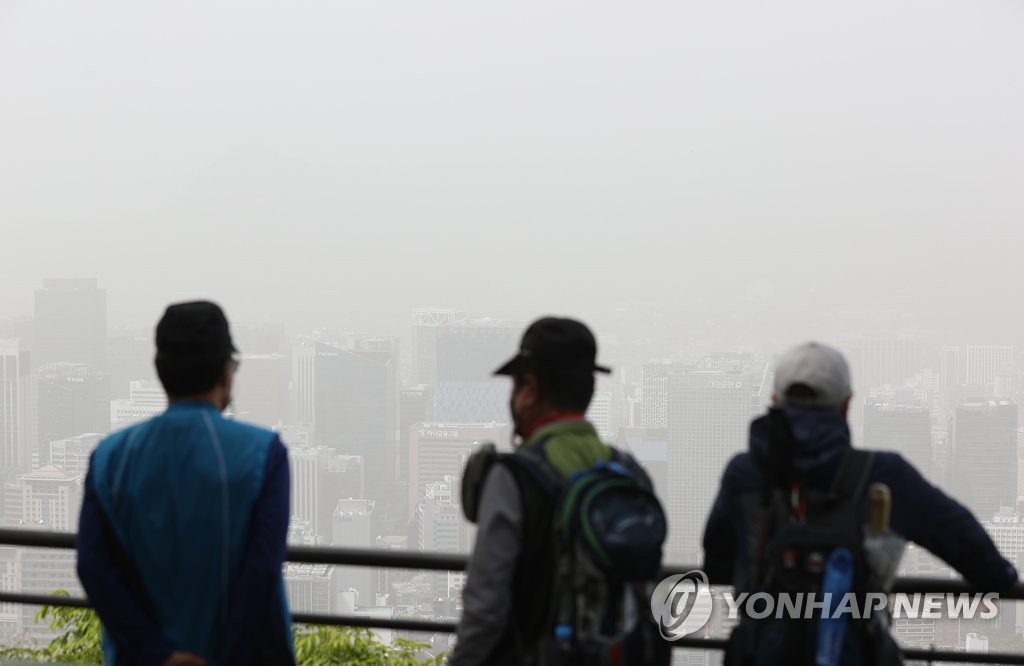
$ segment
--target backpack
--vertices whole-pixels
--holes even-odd
[[[873,452],[851,448],[845,452],[826,493],[807,486],[805,476],[791,464],[797,448],[785,412],[775,409],[769,412],[769,453],[766,460],[759,460],[763,473],[760,522],[750,526],[758,532],[747,536],[756,545],[746,580],[750,588],[735,592],[768,593],[775,601],[775,612],[760,620],[745,614],[730,637],[725,663],[729,666],[784,663],[793,665],[822,663],[815,656],[826,627],[821,627],[820,611],[805,619],[778,618],[781,595],[788,594],[792,598],[813,593],[819,602],[831,583],[828,570],[831,562],[846,562],[850,581],[845,589],[857,595],[858,609],[864,609],[866,592],[882,591],[869,568],[863,544],[868,501],[866,488],[874,456]],[[899,651],[888,632],[888,616],[877,611],[867,618],[847,617],[836,663],[857,663],[885,665],[902,663]],[[859,652],[855,662],[849,662],[852,650]]]
[[[498,454],[492,449],[482,448],[468,461],[462,489],[464,513],[475,523],[480,489],[491,464],[502,464],[512,473],[527,505],[527,495],[541,493],[546,512],[524,511],[524,521],[529,522],[531,514],[551,517],[549,525],[524,526],[524,541],[534,529],[550,533],[552,549],[539,555],[551,566],[548,577],[538,571],[538,576],[552,580],[545,617],[535,618],[533,635],[523,636],[513,628],[516,663],[556,666],[577,664],[626,666],[669,663],[671,651],[648,612],[651,593],[660,576],[662,548],[667,530],[665,515],[646,474],[633,458],[612,448],[612,457],[566,479],[546,459],[544,442],[513,454]],[[518,609],[518,613],[528,613],[532,609]]]

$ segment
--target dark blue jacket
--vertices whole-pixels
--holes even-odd
[[[1018,575],[1013,565],[1001,556],[988,534],[966,508],[924,479],[919,472],[897,452],[876,452],[868,482],[887,484],[892,494],[891,529],[943,559],[973,585],[985,591],[999,592],[1017,581]],[[760,500],[762,472],[753,454],[749,451],[735,456],[726,467],[718,494],[707,523],[703,541],[706,573],[712,578],[735,580],[749,570],[748,537],[751,528],[747,523],[750,513],[744,509],[745,504]],[[836,412],[824,410],[785,409],[799,452],[794,460],[795,467],[807,473],[807,483],[818,490],[827,491],[845,451],[851,446],[849,429],[843,416]],[[754,420],[750,429],[750,449],[764,460],[768,445],[767,416]]]

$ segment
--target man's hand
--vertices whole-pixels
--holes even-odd
[[[175,651],[170,656],[163,664],[163,666],[205,666],[206,660],[199,656],[192,653],[181,651]]]

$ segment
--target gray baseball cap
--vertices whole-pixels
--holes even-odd
[[[785,406],[818,409],[838,408],[852,393],[849,367],[846,360],[838,350],[816,342],[808,342],[790,349],[778,360],[775,371],[774,388],[778,401]]]

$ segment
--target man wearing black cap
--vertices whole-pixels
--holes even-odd
[[[551,536],[551,506],[544,506],[535,488],[521,489],[514,474],[504,465],[494,465],[487,475],[480,494],[475,548],[467,570],[467,581],[463,593],[464,610],[457,633],[458,641],[449,662],[454,666],[516,662],[522,646],[538,639],[550,606],[550,585],[554,570]],[[596,341],[586,325],[574,320],[548,317],[534,322],[524,333],[519,352],[494,373],[512,378],[510,410],[515,432],[522,442],[520,449],[542,450],[549,464],[566,478],[612,456],[611,448],[601,442],[594,428],[584,417],[594,391],[594,371],[608,373],[610,369],[596,364]]]
[[[104,655],[107,664],[189,666],[204,664],[294,664],[282,575],[289,511],[289,476],[286,450],[274,432],[224,419],[220,413],[229,405],[237,363],[227,321],[220,307],[208,301],[170,305],[156,328],[156,368],[169,400],[168,410],[157,417],[110,435],[97,448],[90,461],[78,534],[78,575],[104,626]]]

